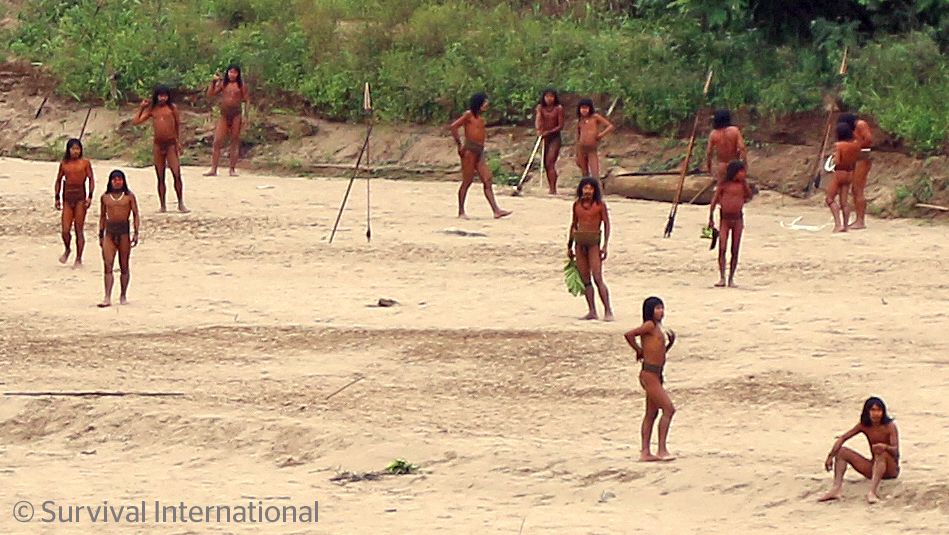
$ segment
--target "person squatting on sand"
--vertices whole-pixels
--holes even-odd
[[[554,89],[548,88],[543,91],[540,101],[535,109],[535,126],[538,136],[542,138],[543,144],[543,162],[549,189],[549,194],[553,195],[557,194],[557,181],[558,177],[556,167],[562,144],[562,137],[561,133],[564,125],[564,110],[559,100],[559,95]]]
[[[729,238],[731,238],[731,256],[729,274],[727,283],[729,287],[734,287],[734,277],[737,267],[741,240],[744,228],[743,213],[743,205],[753,197],[753,193],[747,182],[744,161],[734,160],[728,164],[725,179],[716,189],[710,205],[708,227],[714,227],[714,210],[716,206],[720,206],[720,235],[718,261],[720,280],[714,286],[723,288],[726,284],[725,273],[725,261]]]
[[[449,129],[455,142],[461,162],[463,180],[458,192],[458,218],[468,219],[465,209],[466,196],[476,172],[479,176],[483,186],[485,196],[493,212],[495,218],[501,218],[510,215],[510,211],[501,210],[494,197],[492,175],[487,166],[484,155],[486,136],[486,128],[482,113],[488,109],[489,101],[484,93],[476,93],[470,99],[468,111],[450,125]],[[462,145],[458,130],[464,128],[465,140]]]
[[[161,212],[166,212],[166,195],[165,172],[167,167],[171,170],[174,181],[174,186],[178,202],[178,210],[184,213],[190,211],[184,206],[183,195],[183,183],[181,178],[180,161],[181,150],[180,137],[181,122],[177,106],[173,102],[170,88],[163,86],[158,86],[153,91],[151,100],[143,100],[132,124],[139,125],[152,118],[153,132],[153,161],[158,182],[157,186]]]
[[[71,229],[75,229],[76,237],[76,255],[74,267],[81,266],[85,242],[84,235],[84,224],[87,211],[90,206],[94,190],[94,179],[92,167],[89,161],[83,157],[83,149],[80,139],[69,139],[66,144],[65,154],[59,166],[54,186],[55,196],[55,208],[62,211],[61,223],[62,227],[62,239],[65,247],[64,252],[59,259],[59,263],[66,263],[71,252]],[[88,178],[89,188],[87,193],[84,187]]]
[[[860,421],[836,440],[825,461],[825,470],[834,472],[833,488],[818,501],[830,501],[842,498],[842,487],[848,464],[872,482],[865,499],[872,504],[879,501],[878,490],[882,479],[896,479],[900,472],[899,460],[900,454],[898,429],[892,418],[888,416],[884,402],[879,397],[870,397],[865,401],[860,417]],[[852,449],[842,446],[846,441],[861,433],[866,436],[871,452],[871,459],[867,459]]]
[[[577,266],[585,287],[585,296],[588,306],[588,314],[580,319],[589,320],[598,319],[593,288],[594,281],[604,308],[604,321],[610,321],[614,319],[609,296],[609,291],[602,278],[602,264],[607,258],[607,250],[611,229],[608,208],[603,200],[598,180],[591,177],[584,177],[577,186],[577,198],[572,208],[572,217],[568,238],[567,253],[569,258],[576,258]],[[603,229],[601,244],[601,224]]]
[[[207,93],[208,99],[220,95],[219,106],[221,114],[215,130],[213,144],[211,169],[203,176],[216,176],[225,138],[229,137],[230,142],[229,151],[229,176],[237,176],[236,167],[240,154],[240,134],[242,129],[244,115],[249,112],[250,100],[248,87],[243,80],[240,66],[233,64],[227,67],[223,79],[219,74],[215,74],[208,88]]]
[[[659,297],[648,297],[643,304],[643,324],[625,334],[625,339],[636,352],[636,360],[642,362],[642,368],[639,375],[639,380],[646,393],[646,407],[641,429],[642,447],[639,461],[670,461],[676,459],[667,449],[667,438],[675,409],[663,385],[664,381],[663,372],[667,353],[675,343],[676,337],[674,331],[664,329],[662,323],[664,316],[664,304]],[[650,447],[653,426],[660,410],[662,414],[659,423],[659,431],[657,455],[652,455]],[[640,337],[641,345],[637,342],[636,337]]]
[[[99,238],[104,264],[104,281],[105,289],[104,300],[97,306],[101,308],[111,306],[111,297],[114,280],[113,270],[116,253],[118,253],[121,274],[120,279],[121,285],[120,304],[127,304],[127,291],[130,279],[129,265],[131,248],[136,246],[138,242],[140,222],[136,197],[128,188],[125,175],[121,170],[114,170],[110,173],[106,191],[101,197],[99,225]],[[133,216],[134,232],[130,237],[129,215]]]

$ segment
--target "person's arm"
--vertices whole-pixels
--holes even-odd
[[[565,123],[565,119],[564,110],[562,106],[557,106],[557,125],[554,129],[549,132],[549,134],[553,134],[561,132],[563,128]]]
[[[753,191],[747,179],[747,174],[741,181],[743,187],[744,193],[744,198],[746,202],[751,200],[754,195]]]
[[[611,227],[608,208],[604,201],[602,204],[602,219],[604,231],[604,235],[603,244],[601,248],[601,261],[605,261],[607,257],[607,250],[611,231]]]
[[[95,187],[95,183],[93,169],[90,161],[86,160],[87,167],[87,171],[86,171],[89,184],[89,188],[88,195],[86,202],[86,207],[89,208],[92,200]]]
[[[139,125],[143,123],[148,120],[151,116],[151,103],[147,100],[143,100],[140,104],[137,115],[133,120],[133,125]]]
[[[470,111],[466,111],[463,115],[453,122],[449,127],[452,136],[456,144],[457,149],[459,153],[462,151],[462,145],[458,130],[469,121],[472,115]]]
[[[676,333],[670,329],[666,330],[668,338],[667,344],[665,349],[668,351],[672,348],[677,338]]]
[[[58,211],[62,208],[61,199],[62,187],[62,183],[64,175],[65,174],[63,168],[62,163],[60,163],[56,176],[54,184],[54,197],[55,207]]]
[[[597,121],[601,124],[607,125],[605,129],[597,135],[597,141],[601,141],[604,137],[615,129],[614,125],[605,117],[599,114],[596,114]]]
[[[547,132],[542,131],[541,118],[541,106],[539,103],[535,108],[535,129],[538,136],[546,136]]]
[[[707,170],[710,175],[712,174],[712,165],[714,145],[713,138],[714,140],[712,133],[709,136],[706,153],[706,166]]]
[[[568,258],[573,259],[575,255],[573,250],[574,240],[574,233],[578,223],[576,212],[576,204],[575,202],[571,210],[572,214],[572,218],[570,226],[568,231],[568,235],[567,252]]]
[[[244,103],[244,115],[249,118],[250,109],[251,103],[249,95],[249,90],[248,85],[245,81],[242,86],[242,99]]]
[[[723,188],[716,188],[716,190],[711,201],[709,210],[708,227],[714,227],[714,209],[721,201],[722,194]]]
[[[134,194],[131,197],[131,207],[133,219],[133,225],[134,231],[131,243],[132,246],[136,246],[138,242],[140,224],[139,209],[138,211],[137,199]]]
[[[641,326],[627,332],[624,336],[629,345],[633,348],[636,353],[636,360],[639,361],[643,360],[644,356],[642,348],[637,341],[637,337],[641,337],[642,335],[651,333],[655,327],[655,323],[651,321],[646,321]]]
[[[207,97],[211,98],[218,94],[222,89],[222,79],[219,74],[215,74],[212,79],[209,85],[207,92]]]
[[[845,442],[861,432],[862,428],[861,424],[858,424],[846,432],[836,440],[829,453],[825,461],[825,469],[831,470],[833,466],[833,460]]]
[[[738,158],[745,163],[745,169],[746,173],[749,172],[749,165],[747,148],[741,132],[736,127],[737,133],[737,148]]]
[[[101,246],[103,241],[106,224],[106,212],[105,195],[103,194],[100,198],[100,212],[98,230],[98,234],[100,246]]]
[[[896,428],[895,424],[889,424],[892,425],[892,430],[890,434],[889,444],[881,443],[873,444],[871,448],[873,455],[879,455],[884,453],[888,453],[896,459],[899,460],[899,442],[898,431]]]

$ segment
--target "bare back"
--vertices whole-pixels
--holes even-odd
[[[859,144],[855,141],[840,141],[835,143],[835,159],[836,165],[835,169],[838,171],[853,171],[860,156],[861,148]]]
[[[873,138],[871,129],[868,123],[862,120],[858,120],[856,123],[856,127],[854,131],[854,137],[862,149],[871,148],[873,145]]]
[[[716,190],[717,202],[721,207],[722,214],[725,218],[736,217],[742,213],[744,204],[751,198],[751,191],[746,182],[737,180],[723,182],[721,186]]]
[[[709,138],[709,146],[708,150],[710,158],[714,152],[716,162],[728,164],[731,160],[743,159],[746,150],[743,138],[739,129],[735,126],[729,126],[727,127],[713,130]]]
[[[486,140],[486,129],[485,122],[482,116],[473,114],[470,111],[465,114],[467,118],[463,124],[465,140],[482,145],[484,145]]]

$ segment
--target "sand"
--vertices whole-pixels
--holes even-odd
[[[831,222],[819,199],[793,201],[765,192],[746,208],[746,233],[736,290],[715,289],[717,270],[706,240],[698,239],[708,208],[682,206],[672,239],[661,239],[670,205],[610,198],[614,232],[605,272],[618,322],[579,322],[585,304],[565,291],[561,273],[570,200],[532,193],[516,199],[499,190],[501,206],[515,211],[510,219],[494,221],[478,188],[469,195],[470,222],[454,219],[456,183],[374,181],[372,188],[372,244],[366,244],[366,183],[356,183],[334,244],[326,243],[347,181],[257,176],[203,178],[198,168],[185,168],[187,214],[159,214],[151,169],[126,169],[142,210],[142,243],[133,251],[130,305],[98,310],[102,284],[94,215],[87,224],[86,267],[76,270],[56,262],[62,250],[51,192],[56,164],[0,159],[0,387],[4,392],[106,390],[182,393],[176,397],[3,397],[0,401],[0,532],[5,533],[612,533],[949,533],[949,328],[947,228],[909,220],[869,220],[869,230],[840,235],[783,228],[795,218],[814,226]],[[9,512],[17,501],[43,502],[71,505],[140,503],[238,504],[258,499],[275,505],[319,503],[318,525],[16,523]],[[639,323],[641,302],[651,294],[666,300],[666,325],[679,333],[666,370],[667,387],[678,409],[670,437],[675,463],[637,463],[643,401],[635,363],[621,333]],[[815,503],[832,481],[821,465],[835,437],[853,425],[868,395],[883,396],[902,433],[902,477],[882,484],[883,502],[871,508],[863,500],[868,484],[851,471],[840,504]],[[421,466],[421,473],[346,483],[330,481],[340,472],[377,472],[398,456]],[[113,164],[95,162],[101,190]],[[849,445],[867,454],[866,440],[855,437]],[[442,231],[453,228],[486,235],[468,237]],[[399,302],[390,308],[374,306],[381,297]]]

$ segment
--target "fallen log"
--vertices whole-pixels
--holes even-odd
[[[619,195],[629,198],[665,202],[674,202],[679,180],[679,176],[659,175],[650,175],[648,176],[616,176],[607,178],[603,182],[605,194],[612,195]],[[682,193],[682,198],[693,199],[693,204],[708,205],[711,201],[715,190],[710,186],[715,180],[707,175],[690,175],[685,178]]]

